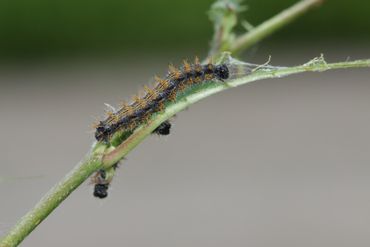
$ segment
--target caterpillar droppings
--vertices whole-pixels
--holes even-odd
[[[109,184],[95,184],[94,188],[94,192],[93,193],[94,197],[96,197],[102,199],[106,198],[108,196],[108,192]]]
[[[200,63],[197,57],[193,65],[185,60],[181,68],[176,68],[172,65],[169,66],[169,70],[167,76],[163,79],[159,77],[155,76],[156,85],[152,88],[144,87],[144,96],[135,95],[133,100],[130,104],[124,103],[119,110],[114,112],[110,111],[106,119],[99,122],[96,126],[95,137],[97,141],[109,142],[109,139],[118,131],[133,131],[141,124],[146,123],[154,113],[162,112],[166,103],[175,101],[178,94],[191,86],[213,80],[223,81],[229,78],[229,67],[225,64],[221,64],[217,65],[210,63],[203,65]],[[168,134],[171,126],[169,122],[165,122],[153,132],[164,136]]]
[[[103,169],[99,169],[92,178],[92,181],[95,185],[94,186],[94,190],[93,194],[95,198],[96,197],[102,199],[107,197],[108,195],[109,181],[106,181],[106,171]]]
[[[110,168],[106,170],[104,169],[100,169],[97,171],[95,173],[91,178],[91,183],[94,184],[94,188],[93,193],[94,197],[96,197],[102,199],[106,198],[108,195],[108,191],[116,170],[118,167],[119,163],[116,163]]]
[[[162,123],[152,132],[159,135],[168,135],[170,134],[171,124],[169,121],[166,121]]]

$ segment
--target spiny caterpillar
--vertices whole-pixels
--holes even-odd
[[[156,85],[152,88],[144,87],[145,93],[143,96],[136,95],[130,104],[124,103],[120,109],[116,112],[110,111],[106,119],[96,124],[95,137],[97,141],[102,141],[108,143],[110,138],[118,131],[133,131],[141,124],[147,122],[153,114],[164,110],[165,103],[175,101],[178,94],[189,87],[215,79],[221,81],[223,81],[229,78],[229,67],[225,64],[215,65],[211,63],[202,65],[196,57],[193,65],[184,60],[183,66],[178,69],[171,65],[169,67],[169,71],[167,75],[164,79],[155,76]],[[168,135],[171,126],[169,122],[164,122],[153,132],[162,135]]]

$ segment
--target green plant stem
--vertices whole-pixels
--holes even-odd
[[[9,247],[16,246],[22,242],[43,220],[83,182],[95,171],[101,166],[102,157],[105,147],[98,144],[94,149],[90,156],[86,157],[86,159],[79,164],[57,184],[41,199],[33,209],[28,212],[0,242],[0,247]]]
[[[113,165],[124,157],[153,131],[161,123],[170,118],[179,112],[187,108],[192,104],[198,101],[221,91],[238,86],[259,80],[271,78],[278,78],[299,73],[313,71],[324,71],[332,69],[357,68],[362,67],[370,67],[370,60],[360,60],[348,62],[344,62],[327,64],[322,57],[303,65],[294,67],[272,69],[267,71],[261,70],[224,84],[217,83],[212,84],[208,87],[193,93],[183,98],[174,104],[168,106],[163,113],[159,114],[146,125],[141,127],[132,135],[114,150],[104,156],[103,163],[105,167],[109,167]]]
[[[294,74],[311,71],[324,71],[332,69],[370,67],[370,60],[361,60],[328,64],[321,58],[317,58],[303,65],[287,68],[273,68],[257,70],[250,74],[241,77],[226,83],[209,83],[204,87],[185,95],[175,103],[168,105],[163,113],[158,114],[153,117],[148,124],[144,125],[139,128],[121,144],[112,150],[107,150],[105,145],[98,143],[87,157],[78,165],[59,183],[52,188],[31,211],[28,212],[0,242],[0,247],[9,247],[16,246],[40,224],[60,203],[95,171],[103,167],[108,168],[110,167],[127,155],[130,151],[151,134],[151,133],[159,124],[198,101],[221,91],[255,81],[270,78],[278,78]]]
[[[33,209],[26,214],[0,242],[0,247],[5,247],[16,246],[20,243],[71,193],[95,171],[103,167],[109,168],[118,161],[122,159],[125,155],[149,135],[164,119],[168,119],[176,113],[182,110],[203,98],[223,90],[229,87],[236,86],[243,81],[238,80],[226,85],[219,84],[215,87],[210,87],[190,95],[181,100],[177,103],[169,106],[164,113],[158,115],[147,125],[140,128],[124,142],[112,151],[106,154],[103,161],[103,154],[106,150],[105,146],[101,144],[97,144],[89,156],[79,164],[45,195]],[[230,50],[234,53],[238,53],[256,43],[295,18],[321,0],[304,0],[295,7],[292,8],[264,23],[262,27],[258,27],[246,34],[238,38]],[[255,80],[269,78],[268,74],[260,75],[260,79],[256,74]],[[253,77],[246,77],[244,83],[253,81]],[[355,67],[361,65],[357,64]]]
[[[275,16],[259,25],[259,26],[253,29],[245,34],[238,37],[233,43],[230,47],[229,50],[234,56],[249,48],[263,39],[285,26],[290,23],[303,14],[312,8],[321,4],[324,0],[302,0],[289,8],[281,12]]]

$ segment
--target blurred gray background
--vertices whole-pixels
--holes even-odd
[[[223,246],[288,247],[345,246],[366,247],[370,245],[370,157],[370,85],[368,68],[296,75],[281,79],[260,81],[207,98],[174,118],[172,133],[167,137],[152,136],[136,148],[121,165],[105,200],[95,199],[92,195],[92,186],[87,182],[80,187],[58,208],[24,241],[22,246],[181,246]],[[0,236],[4,234],[58,181],[87,153],[93,141],[93,131],[90,126],[94,119],[103,115],[104,103],[115,105],[122,99],[127,99],[151,79],[154,74],[164,74],[168,62],[178,63],[182,58],[206,54],[205,44],[192,44],[171,48],[150,46],[150,38],[144,49],[138,50],[128,42],[117,48],[117,54],[96,52],[92,48],[86,53],[80,51],[73,55],[58,46],[52,47],[40,56],[7,51],[0,68],[0,137],[0,177],[6,179],[0,182]],[[277,34],[244,55],[245,60],[255,63],[264,63],[272,54],[272,65],[299,65],[324,52],[328,61],[369,58],[368,30],[362,29],[341,37],[309,27],[312,16],[331,12],[324,7],[301,19],[300,41],[292,32],[285,39]],[[271,1],[264,1],[273,6],[276,12],[283,7]],[[199,11],[202,19],[207,8],[208,1]],[[354,15],[345,17],[347,22],[356,21]],[[311,38],[304,38],[305,31],[312,33]],[[294,30],[299,30],[299,24],[293,24]],[[249,1],[251,9],[256,1]],[[41,51],[35,46],[29,46],[37,51]],[[341,7],[345,2],[337,1]]]

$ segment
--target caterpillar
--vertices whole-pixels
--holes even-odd
[[[155,113],[163,111],[166,103],[175,101],[178,94],[189,87],[212,80],[217,80],[222,82],[229,78],[229,67],[225,64],[220,64],[216,65],[211,63],[201,64],[198,58],[195,58],[195,62],[191,64],[185,60],[182,67],[176,68],[172,65],[169,66],[169,71],[164,79],[155,76],[156,85],[152,88],[145,86],[144,88],[145,92],[142,96],[138,95],[134,96],[133,100],[130,104],[126,103],[122,104],[120,109],[116,111],[109,111],[106,119],[101,121],[95,125],[95,136],[96,140],[108,143],[111,137],[118,131],[133,131],[141,124],[147,122],[151,116]],[[162,135],[168,135],[171,127],[169,122],[164,122],[153,132]]]

